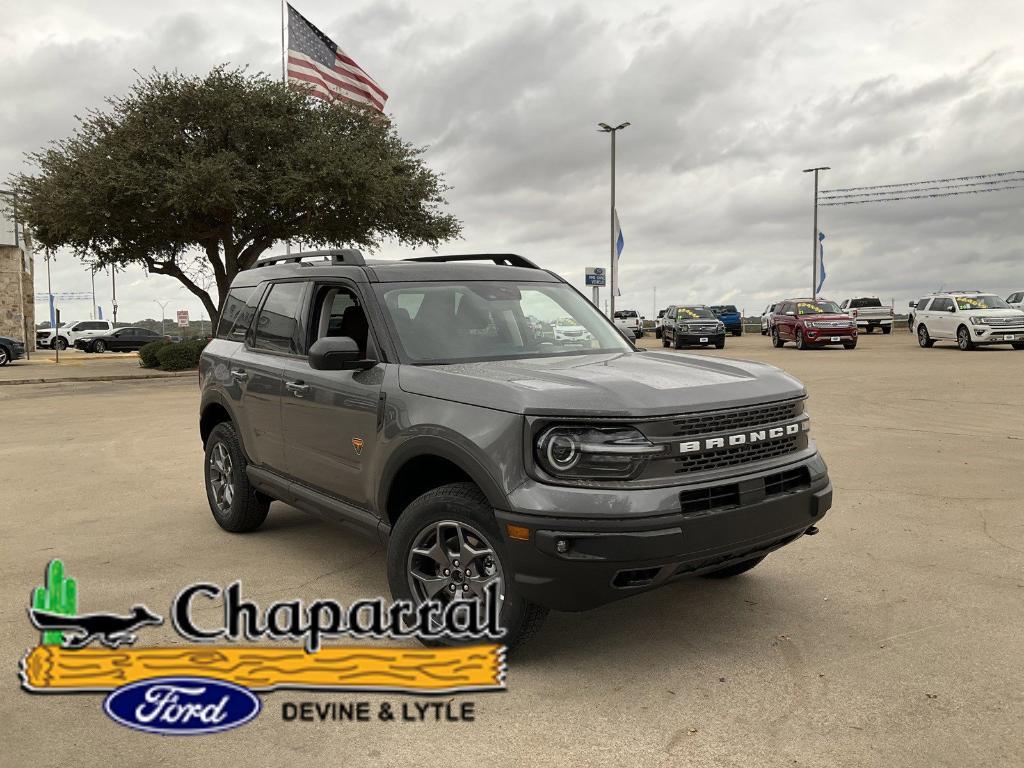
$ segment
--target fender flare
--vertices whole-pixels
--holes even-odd
[[[508,497],[481,462],[452,440],[436,435],[425,435],[410,438],[394,450],[389,457],[379,477],[376,508],[383,516],[388,504],[391,486],[399,471],[410,461],[421,456],[437,456],[450,462],[463,471],[483,492],[489,504],[495,509],[505,510],[509,509]]]

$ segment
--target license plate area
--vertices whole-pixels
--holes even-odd
[[[709,339],[707,338],[709,337],[700,337],[699,340],[700,343],[707,343]]]
[[[838,336],[832,336],[830,339],[831,342],[838,342],[842,339]]]

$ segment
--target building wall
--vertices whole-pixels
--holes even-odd
[[[26,252],[20,247],[9,245],[0,245],[0,335],[22,340],[28,346],[34,338],[35,317],[34,312],[34,288],[32,272],[33,260],[31,254],[27,255],[29,271],[25,271]]]

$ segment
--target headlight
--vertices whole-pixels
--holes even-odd
[[[724,332],[725,328],[725,327],[724,323],[720,322],[717,325],[716,330],[720,332]]]
[[[580,480],[591,479],[631,479],[640,473],[650,457],[664,452],[665,448],[653,444],[637,430],[630,427],[555,426],[543,431],[538,437],[535,449],[537,462],[544,471],[556,478]]]
[[[970,322],[974,325],[981,325],[986,324],[987,318],[981,317],[973,316],[969,318]]]

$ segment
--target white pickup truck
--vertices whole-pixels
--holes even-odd
[[[621,328],[629,328],[633,333],[635,338],[640,339],[643,335],[643,317],[638,314],[635,310],[617,310],[614,314],[614,323]]]
[[[859,330],[871,333],[877,328],[881,328],[884,334],[890,334],[893,328],[894,316],[894,311],[892,307],[884,306],[879,298],[875,297],[848,298],[840,303],[840,309],[855,319]]]
[[[69,347],[73,347],[78,339],[87,338],[112,332],[114,328],[113,322],[109,320],[87,320],[83,321],[73,321],[61,324],[54,336],[54,329],[39,329],[36,334],[36,346],[40,348],[56,348],[63,350]]]

